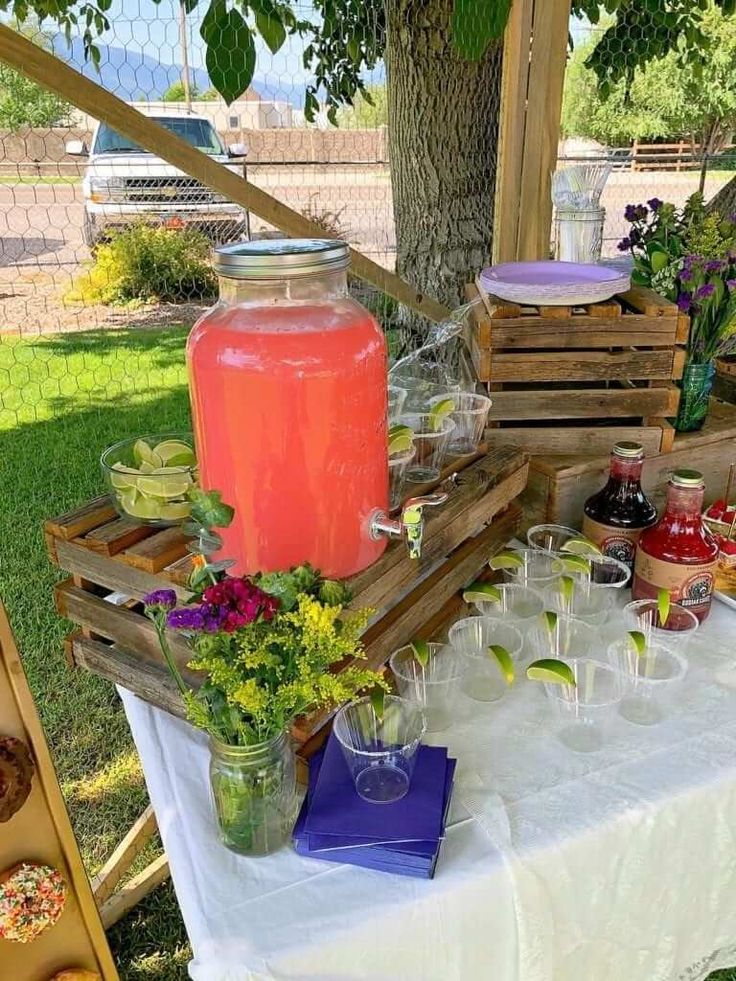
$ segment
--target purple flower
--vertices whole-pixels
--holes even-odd
[[[176,606],[177,598],[175,591],[171,589],[159,589],[148,594],[143,599],[144,604],[148,607],[159,607],[167,610],[171,610]]]
[[[628,251],[631,247],[631,241],[629,237],[625,237],[618,243],[617,247],[619,251],[624,252]]]
[[[719,273],[723,271],[725,267],[725,263],[721,260],[710,260],[705,263],[704,269],[708,273]]]
[[[685,293],[681,293],[677,298],[676,302],[678,307],[682,312],[686,313],[690,310],[691,304],[691,299],[689,295]]]
[[[710,296],[715,292],[715,288],[714,284],[710,283],[705,283],[697,289],[694,298],[697,300],[706,298]]]
[[[656,213],[662,206],[664,202],[660,198],[654,197],[648,200],[647,203],[652,212]]]
[[[726,279],[726,285],[731,293],[736,291],[736,279]]]
[[[624,217],[626,221],[632,222],[636,220],[638,212],[638,206],[631,204],[627,204],[624,210]]]
[[[193,606],[176,609],[170,611],[167,617],[167,626],[173,629],[177,629],[200,630],[205,628],[205,616],[201,607]]]

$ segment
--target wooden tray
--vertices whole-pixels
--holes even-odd
[[[125,687],[151,703],[182,717],[181,699],[163,661],[153,624],[143,615],[140,599],[150,591],[170,585],[183,601],[191,595],[185,583],[190,567],[185,538],[178,528],[161,531],[118,517],[107,498],[100,498],[76,510],[46,522],[45,531],[50,558],[72,576],[55,587],[57,611],[79,626],[66,642],[68,663],[91,671]],[[459,468],[457,482],[446,505],[428,511],[422,560],[410,560],[404,542],[392,542],[378,562],[350,579],[354,606],[374,608],[376,615],[363,636],[369,665],[380,669],[394,650],[441,622],[446,606],[516,532],[521,520],[521,508],[511,503],[525,488],[528,472],[528,456],[516,447],[501,445],[476,459],[457,460],[449,470]],[[299,720],[293,731],[306,756],[314,749],[326,716],[317,716]],[[172,654],[183,671],[191,655],[184,638],[171,635]],[[197,677],[188,672],[188,680],[196,685]]]
[[[665,418],[676,414],[680,393],[674,381],[682,376],[689,322],[676,306],[643,288],[633,288],[609,301],[578,308],[560,307],[521,307],[486,294],[475,284],[468,284],[465,293],[471,304],[467,341],[479,381],[486,382],[493,402],[489,418],[490,427],[501,428],[501,438],[519,444],[532,453],[592,452],[609,449],[619,439],[642,441],[647,452],[665,452],[671,448],[674,432]]]
[[[45,981],[59,971],[76,967],[98,972],[105,981],[117,981],[118,977],[69,819],[43,731],[4,609],[0,604],[0,733],[22,739],[31,750],[36,766],[31,793],[25,803],[8,822],[0,824],[0,872],[24,860],[48,864],[60,871],[67,885],[67,900],[59,921],[28,944],[0,940],[0,977],[5,981]]]

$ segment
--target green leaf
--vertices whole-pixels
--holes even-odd
[[[467,60],[476,61],[482,58],[491,40],[502,36],[509,14],[512,0],[455,0],[451,22],[451,27],[453,42],[460,55]]]
[[[660,251],[652,251],[650,259],[653,272],[656,273],[662,270],[668,265],[670,260],[667,253]]]
[[[253,34],[240,13],[234,9],[228,10],[217,0],[219,6],[226,10],[224,15],[218,11],[215,21],[207,25],[207,36],[202,35],[207,43],[206,67],[213,85],[222,96],[228,105],[245,92],[253,77],[256,60],[256,52]],[[201,31],[205,30],[204,20]]]
[[[204,528],[209,529],[215,527],[227,527],[231,524],[235,513],[232,507],[223,502],[219,491],[206,491],[199,489],[192,489],[187,495],[192,505],[191,510],[192,520]]]
[[[273,55],[281,48],[286,39],[286,31],[278,10],[267,0],[251,0],[251,5],[255,12],[256,28]]]

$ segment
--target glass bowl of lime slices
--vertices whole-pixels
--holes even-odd
[[[190,515],[189,490],[197,484],[198,475],[192,433],[166,432],[135,437],[123,440],[107,448],[103,453],[100,460],[103,477],[115,507],[121,517],[133,519],[139,523],[163,527],[176,525],[186,520]]]

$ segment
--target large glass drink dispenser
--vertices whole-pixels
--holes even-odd
[[[216,248],[214,265],[220,281],[220,302],[195,324],[186,348],[201,485],[222,491],[223,499],[235,508],[234,524],[221,532],[225,543],[220,556],[236,559],[235,574],[277,570],[308,561],[330,577],[347,577],[374,562],[385,549],[386,537],[371,533],[371,516],[388,508],[387,441],[387,368],[384,335],[374,318],[348,294],[347,281],[349,250],[345,243],[329,240],[265,240]]]

